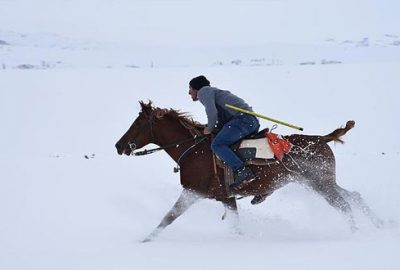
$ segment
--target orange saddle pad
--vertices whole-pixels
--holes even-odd
[[[287,140],[282,138],[282,136],[271,132],[266,132],[265,135],[272,150],[275,156],[278,160],[282,161],[284,154],[285,154],[289,153],[293,146],[294,145]]]

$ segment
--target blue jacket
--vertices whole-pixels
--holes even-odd
[[[241,112],[225,107],[225,104],[229,104],[246,110],[253,111],[251,107],[242,99],[228,91],[209,86],[206,86],[201,88],[198,92],[198,98],[200,102],[204,105],[206,112],[208,120],[207,128],[211,131],[215,128],[221,128],[234,117],[242,114]]]

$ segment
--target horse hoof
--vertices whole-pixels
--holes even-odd
[[[231,228],[231,234],[234,235],[239,236],[243,236],[245,235],[243,231],[239,228],[237,227],[233,227],[235,228]]]
[[[351,232],[354,233],[358,232],[359,230],[359,228],[355,225],[351,225],[350,228]]]
[[[379,229],[383,229],[385,227],[385,223],[384,221],[380,219],[377,219],[372,221],[375,227],[375,228]]]
[[[253,205],[256,205],[262,203],[267,198],[268,194],[263,194],[265,195],[259,195],[253,196],[255,197],[251,200],[251,204]]]
[[[153,241],[154,240],[153,237],[147,236],[146,238],[139,242],[144,243],[148,243]]]
[[[145,238],[145,239],[140,242],[143,243],[147,243],[152,241],[152,239],[150,238]]]

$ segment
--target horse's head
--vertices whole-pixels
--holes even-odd
[[[140,102],[142,109],[138,116],[130,127],[127,131],[116,144],[117,151],[119,155],[125,154],[130,155],[134,150],[139,149],[150,143],[154,143],[153,125],[154,115],[154,109],[151,103],[146,104],[141,101]]]

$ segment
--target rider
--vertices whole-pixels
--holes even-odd
[[[229,166],[234,170],[234,182],[230,187],[234,189],[238,189],[254,180],[255,176],[249,167],[245,166],[244,162],[231,150],[229,146],[237,142],[248,135],[257,132],[260,126],[257,118],[248,114],[244,114],[240,112],[226,107],[225,104],[233,105],[246,110],[252,111],[252,108],[242,99],[228,91],[219,89],[211,86],[209,81],[205,76],[201,75],[192,79],[189,83],[189,93],[194,101],[198,100],[204,105],[208,120],[208,123],[204,129],[203,133],[207,135],[214,131],[219,130],[211,144],[211,148],[214,153]]]

